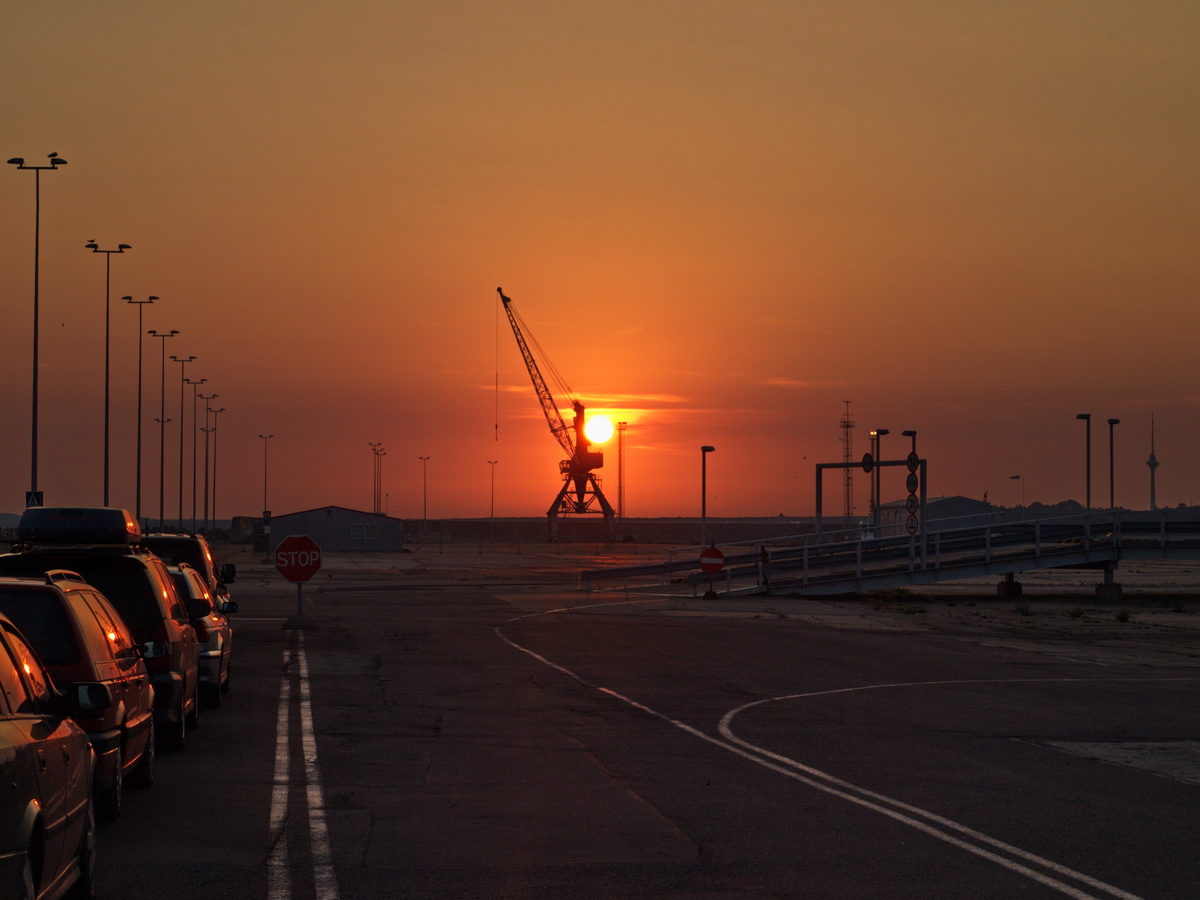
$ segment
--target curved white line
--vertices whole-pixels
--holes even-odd
[[[1087,885],[1120,900],[1142,900],[1139,896],[995,839],[946,818],[844,781],[790,759],[747,743],[736,737],[727,726],[733,716],[750,707],[777,700],[909,685],[895,684],[838,689],[755,701],[739,707],[723,716],[719,728],[726,740],[716,738],[608,688],[591,683],[573,671],[508,638],[497,624],[493,633],[510,646],[588,688],[602,693],[669,724],[697,738],[806,785],[879,813],[1062,893],[1077,900],[1100,900],[1095,896],[955,835],[952,831]],[[567,608],[515,617],[508,622],[572,610]],[[1112,679],[1044,679],[1048,681],[1096,681]],[[961,681],[918,683],[927,685],[981,682]],[[920,816],[941,827],[921,821],[913,816]],[[602,606],[623,604],[596,604]]]

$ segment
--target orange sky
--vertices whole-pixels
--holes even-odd
[[[559,447],[549,433],[494,292],[502,285],[581,401],[627,420],[627,515],[698,515],[700,444],[717,446],[708,467],[709,515],[812,515],[814,463],[840,461],[842,400],[851,399],[857,458],[872,427],[890,428],[884,456],[907,449],[900,430],[917,429],[933,495],[962,494],[1008,505],[1037,500],[1083,499],[1084,430],[1075,413],[1093,413],[1093,502],[1108,503],[1107,417],[1116,417],[1116,503],[1147,508],[1150,414],[1156,415],[1159,504],[1200,503],[1197,340],[1200,245],[1200,6],[1181,2],[663,2],[210,2],[187,5],[111,0],[101,6],[27,3],[8,6],[0,42],[3,159],[60,153],[70,164],[42,177],[40,485],[49,504],[102,501],[104,259],[82,245],[134,245],[112,261],[112,504],[133,507],[137,316],[119,297],[159,295],[145,328],[180,330],[167,352],[198,358],[185,372],[219,395],[217,513],[254,515],[263,505],[263,434],[271,433],[268,504],[277,513],[329,504],[371,509],[374,442],[383,442],[388,513],[421,515],[421,456],[428,456],[429,516],[487,516],[490,460],[496,460],[496,514],[543,515],[558,488]],[[34,175],[7,166],[0,174],[0,370],[4,383],[0,510],[19,511],[29,480]],[[158,510],[159,342],[146,338],[144,512]],[[177,514],[179,365],[167,362],[166,512]],[[191,428],[185,453],[185,515],[191,512]],[[615,503],[616,447],[602,473]],[[827,513],[840,505],[836,484],[827,483]]]

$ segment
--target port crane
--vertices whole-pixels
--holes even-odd
[[[599,480],[593,470],[603,467],[603,453],[592,450],[584,431],[586,407],[577,399],[570,396],[573,412],[573,422],[568,425],[552,395],[526,338],[522,320],[502,288],[496,288],[551,432],[568,456],[558,464],[563,484],[547,514],[550,541],[557,539],[557,519],[570,515],[604,515],[607,539],[613,540],[615,535],[615,513],[601,489]],[[569,388],[558,378],[561,385],[570,393]],[[547,361],[552,373],[554,367]]]

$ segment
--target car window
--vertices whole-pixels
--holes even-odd
[[[91,611],[99,624],[108,648],[107,652],[112,656],[117,656],[131,649],[135,644],[125,625],[116,612],[103,596],[93,592],[81,592],[86,594],[87,601]]]
[[[80,662],[80,653],[70,616],[64,608],[57,591],[19,588],[0,590],[0,612],[4,613],[29,641],[43,662],[48,665],[68,665]]]
[[[34,712],[33,704],[28,691],[18,674],[18,663],[3,640],[0,640],[0,689],[4,694],[8,709],[14,714],[30,713]]]
[[[3,628],[20,671],[24,674],[27,694],[35,700],[43,702],[48,700],[52,690],[50,681],[32,648],[16,630],[6,623]],[[36,711],[33,709],[25,709],[24,711]]]
[[[115,642],[110,636],[113,628],[105,619],[97,615],[94,602],[95,594],[89,591],[78,590],[69,592],[68,596],[76,613],[90,656],[97,661],[107,661],[115,658],[117,648]]]

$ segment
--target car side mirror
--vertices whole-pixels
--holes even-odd
[[[141,645],[141,654],[144,659],[156,659],[164,657],[169,653],[169,647],[166,641],[148,641]]]
[[[193,620],[203,618],[211,614],[213,607],[209,601],[197,598],[190,598],[187,602],[187,609],[189,618]]]
[[[113,704],[112,694],[107,684],[89,682],[71,684],[67,690],[67,700],[71,715],[82,715],[93,714],[111,708]]]
[[[226,601],[221,605],[221,612],[227,615],[238,613],[238,605],[236,601],[229,600],[231,601]]]
[[[219,571],[218,576],[222,582],[229,583],[233,583],[236,579],[236,565],[232,563],[221,564]]]

